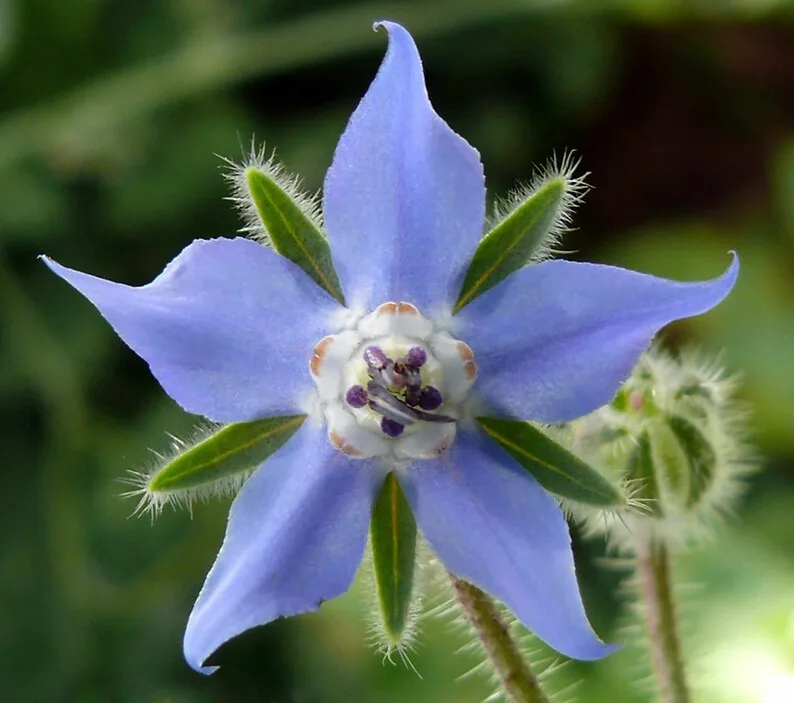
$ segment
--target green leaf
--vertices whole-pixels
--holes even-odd
[[[474,299],[500,282],[510,274],[526,265],[547,240],[555,225],[565,198],[567,183],[566,178],[560,176],[547,181],[483,238],[475,252],[466,274],[454,311],[457,312]]]
[[[528,470],[545,489],[560,496],[591,505],[603,507],[616,507],[626,502],[620,492],[602,475],[528,422],[477,416],[478,421],[488,435],[496,441],[523,467]]]
[[[411,598],[413,590],[417,528],[412,512],[395,476],[392,472],[387,477],[374,509],[371,522],[371,541],[375,578],[383,632],[391,646],[397,646],[402,642],[409,624]]]
[[[717,461],[716,455],[711,445],[704,435],[694,424],[679,416],[671,416],[668,420],[670,428],[680,444],[688,460],[690,477],[689,488],[686,504],[691,507],[697,503],[702,495],[713,483]]]
[[[317,226],[284,188],[269,174],[251,165],[245,171],[245,179],[250,193],[263,224],[276,251],[299,266],[320,286],[344,306],[345,301],[339,280],[332,262],[330,247],[326,238]]]
[[[251,422],[229,424],[179,455],[152,476],[147,486],[150,493],[172,493],[213,483],[238,473],[254,469],[284,444],[297,430],[305,419],[306,415],[294,415],[268,418]]]

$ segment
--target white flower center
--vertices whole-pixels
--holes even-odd
[[[359,320],[352,327],[321,339],[315,347],[310,366],[323,416],[327,423],[329,440],[335,448],[353,458],[362,459],[381,457],[395,461],[435,458],[444,452],[454,440],[458,420],[462,417],[464,404],[477,373],[472,351],[468,345],[439,330],[410,303],[387,302]]]

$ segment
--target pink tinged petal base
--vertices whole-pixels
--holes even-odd
[[[372,506],[384,476],[367,462],[350,460],[331,447],[323,430],[307,422],[289,442],[275,454],[251,477],[233,503],[224,542],[192,611],[184,637],[184,655],[190,666],[203,673],[212,673],[216,667],[203,667],[205,660],[225,642],[248,629],[265,624],[277,618],[316,610],[322,602],[346,592],[354,577],[366,544]]]
[[[75,271],[44,257],[46,264],[93,303],[127,345],[146,361],[166,392],[186,410],[220,422],[255,420],[270,415],[300,413],[299,398],[303,389],[312,387],[309,364],[314,343],[326,333],[327,320],[339,306],[295,265],[272,251],[245,238],[196,240],[185,249],[149,284],[137,288]]]
[[[484,176],[478,153],[434,112],[426,91],[420,57],[412,39],[405,29],[390,22],[378,23],[389,32],[389,49],[377,75],[352,117],[339,142],[324,184],[324,217],[335,261],[348,300],[369,310],[385,300],[405,300],[431,314],[440,305],[453,303],[466,266],[482,235],[485,197]]]
[[[736,255],[724,275],[708,282],[685,283],[663,279],[616,267],[556,260],[524,267],[465,307],[459,315],[463,332],[475,352],[482,381],[477,389],[489,408],[484,414],[494,413],[544,422],[563,422],[579,417],[610,401],[656,333],[670,322],[706,312],[723,300],[734,286],[740,268]]]
[[[504,603],[529,630],[559,652],[574,658],[586,660],[598,659],[614,651],[615,647],[602,644],[588,623],[577,584],[568,528],[557,502],[501,449],[478,432],[460,432],[453,446],[437,460],[417,462],[412,468],[400,474],[399,479],[423,534],[445,567],[457,576],[474,584]]]

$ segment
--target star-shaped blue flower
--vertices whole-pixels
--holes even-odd
[[[343,133],[325,181],[323,210],[334,262],[350,308],[343,308],[291,262],[270,249],[243,238],[193,241],[151,284],[134,288],[46,262],[97,307],[123,340],[147,362],[167,393],[188,411],[223,423],[305,412],[307,399],[322,422],[306,421],[292,439],[251,476],[232,505],[225,540],[190,616],[184,640],[185,658],[197,671],[222,643],[252,627],[313,609],[348,590],[365,548],[372,507],[387,472],[394,470],[425,538],[446,568],[504,602],[530,630],[564,655],[591,660],[612,651],[591,630],[579,595],[567,526],[557,501],[467,418],[473,397],[487,413],[548,423],[571,420],[608,403],[656,332],[670,321],[708,311],[728,294],[739,272],[736,259],[721,278],[705,283],[678,283],[612,267],[555,260],[523,267],[450,317],[467,265],[483,235],[485,197],[483,170],[477,152],[439,118],[428,101],[419,54],[408,32],[386,21],[390,42],[384,63]]]

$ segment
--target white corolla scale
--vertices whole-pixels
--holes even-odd
[[[310,362],[310,369],[317,388],[318,410],[326,421],[329,440],[334,447],[352,458],[365,459],[381,457],[387,467],[398,468],[411,459],[436,458],[449,447],[455,437],[457,422],[467,416],[468,391],[478,375],[472,348],[436,325],[409,302],[386,302],[361,319],[354,318],[345,329],[321,339],[315,347]]]

